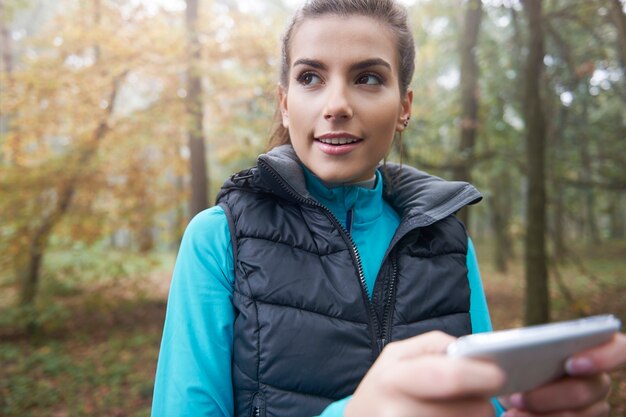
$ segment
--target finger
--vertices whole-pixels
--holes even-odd
[[[397,359],[406,359],[426,354],[443,354],[449,344],[456,340],[454,337],[439,331],[434,331],[400,341],[388,344],[383,351],[386,355],[395,357]]]
[[[476,397],[488,397],[493,395],[503,386],[505,379],[504,373],[496,365],[484,361],[465,359],[453,359],[440,355],[424,355],[414,359],[403,361],[399,366],[399,371],[389,378],[394,381],[387,381],[399,391],[417,398],[431,400]]]
[[[598,347],[591,349],[575,355],[566,362],[566,369],[570,375],[586,375],[600,372],[609,371],[617,367],[626,363],[626,335],[622,333],[617,333],[611,341]]]
[[[562,417],[566,416],[571,417],[609,417],[610,411],[610,405],[606,402],[602,401],[584,409],[576,410],[562,410],[554,412],[537,414],[527,411],[516,409],[509,410],[501,417]]]
[[[390,413],[385,415],[420,417],[427,416],[440,416],[444,415],[447,417],[467,417],[471,416],[488,417],[494,417],[495,411],[489,400],[485,399],[467,399],[452,402],[448,401],[418,402],[420,403],[406,403],[406,408],[404,408],[402,413],[394,414]]]
[[[560,410],[571,410],[586,409],[592,404],[600,402],[607,397],[610,389],[610,377],[606,374],[602,374],[580,378],[568,377],[555,382],[521,394],[515,394],[509,397],[504,403],[519,409],[523,409],[529,412],[542,413],[551,413]]]

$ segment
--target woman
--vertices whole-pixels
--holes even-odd
[[[196,216],[185,233],[174,273],[155,385],[153,416],[354,416],[482,416],[494,413],[490,400],[505,378],[496,366],[471,360],[450,361],[442,353],[454,336],[491,329],[471,241],[453,213],[482,198],[470,184],[446,182],[413,169],[390,164],[380,167],[394,140],[409,124],[413,92],[408,88],[413,72],[414,48],[404,9],[392,0],[312,0],[297,12],[284,38],[279,99],[281,125],[272,138],[272,151],[260,156],[256,167],[230,177],[218,197],[218,205]],[[603,415],[609,378],[600,372],[624,360],[606,352],[624,344],[622,335],[612,345],[572,363],[572,370],[590,358],[598,359],[584,371],[592,374],[586,377],[568,378],[536,391],[501,399],[515,414],[551,412],[547,415]]]

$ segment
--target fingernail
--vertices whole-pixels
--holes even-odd
[[[522,394],[518,393],[515,393],[509,397],[509,401],[512,407],[517,408],[524,408],[524,403],[523,399]]]
[[[571,358],[567,360],[565,367],[567,373],[571,375],[584,374],[594,370],[594,364],[590,359],[583,357],[579,358]]]

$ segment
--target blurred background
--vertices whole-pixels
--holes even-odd
[[[0,0],[0,416],[148,416],[169,282],[180,238],[191,216],[212,204],[222,182],[234,172],[250,166],[266,146],[274,115],[281,33],[300,0]],[[486,197],[480,205],[460,213],[475,241],[495,329],[612,312],[626,322],[626,2],[622,0],[407,0],[417,46],[413,117],[407,130],[389,158],[443,177],[474,182]],[[626,416],[626,370],[615,372],[611,400],[614,416]]]

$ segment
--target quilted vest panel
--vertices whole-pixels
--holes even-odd
[[[381,344],[406,338],[432,330],[440,330],[456,336],[471,333],[466,262],[467,236],[464,227],[453,215],[423,227],[414,227],[398,241],[385,259],[378,275],[371,302],[365,296],[359,278],[359,267],[349,240],[330,214],[321,207],[288,199],[274,193],[267,186],[249,184],[261,181],[255,170],[242,181],[234,179],[218,198],[229,219],[235,259],[235,288],[233,301],[237,313],[234,330],[233,380],[235,399],[235,416],[297,417],[318,415],[329,403],[351,395],[380,352]]]

